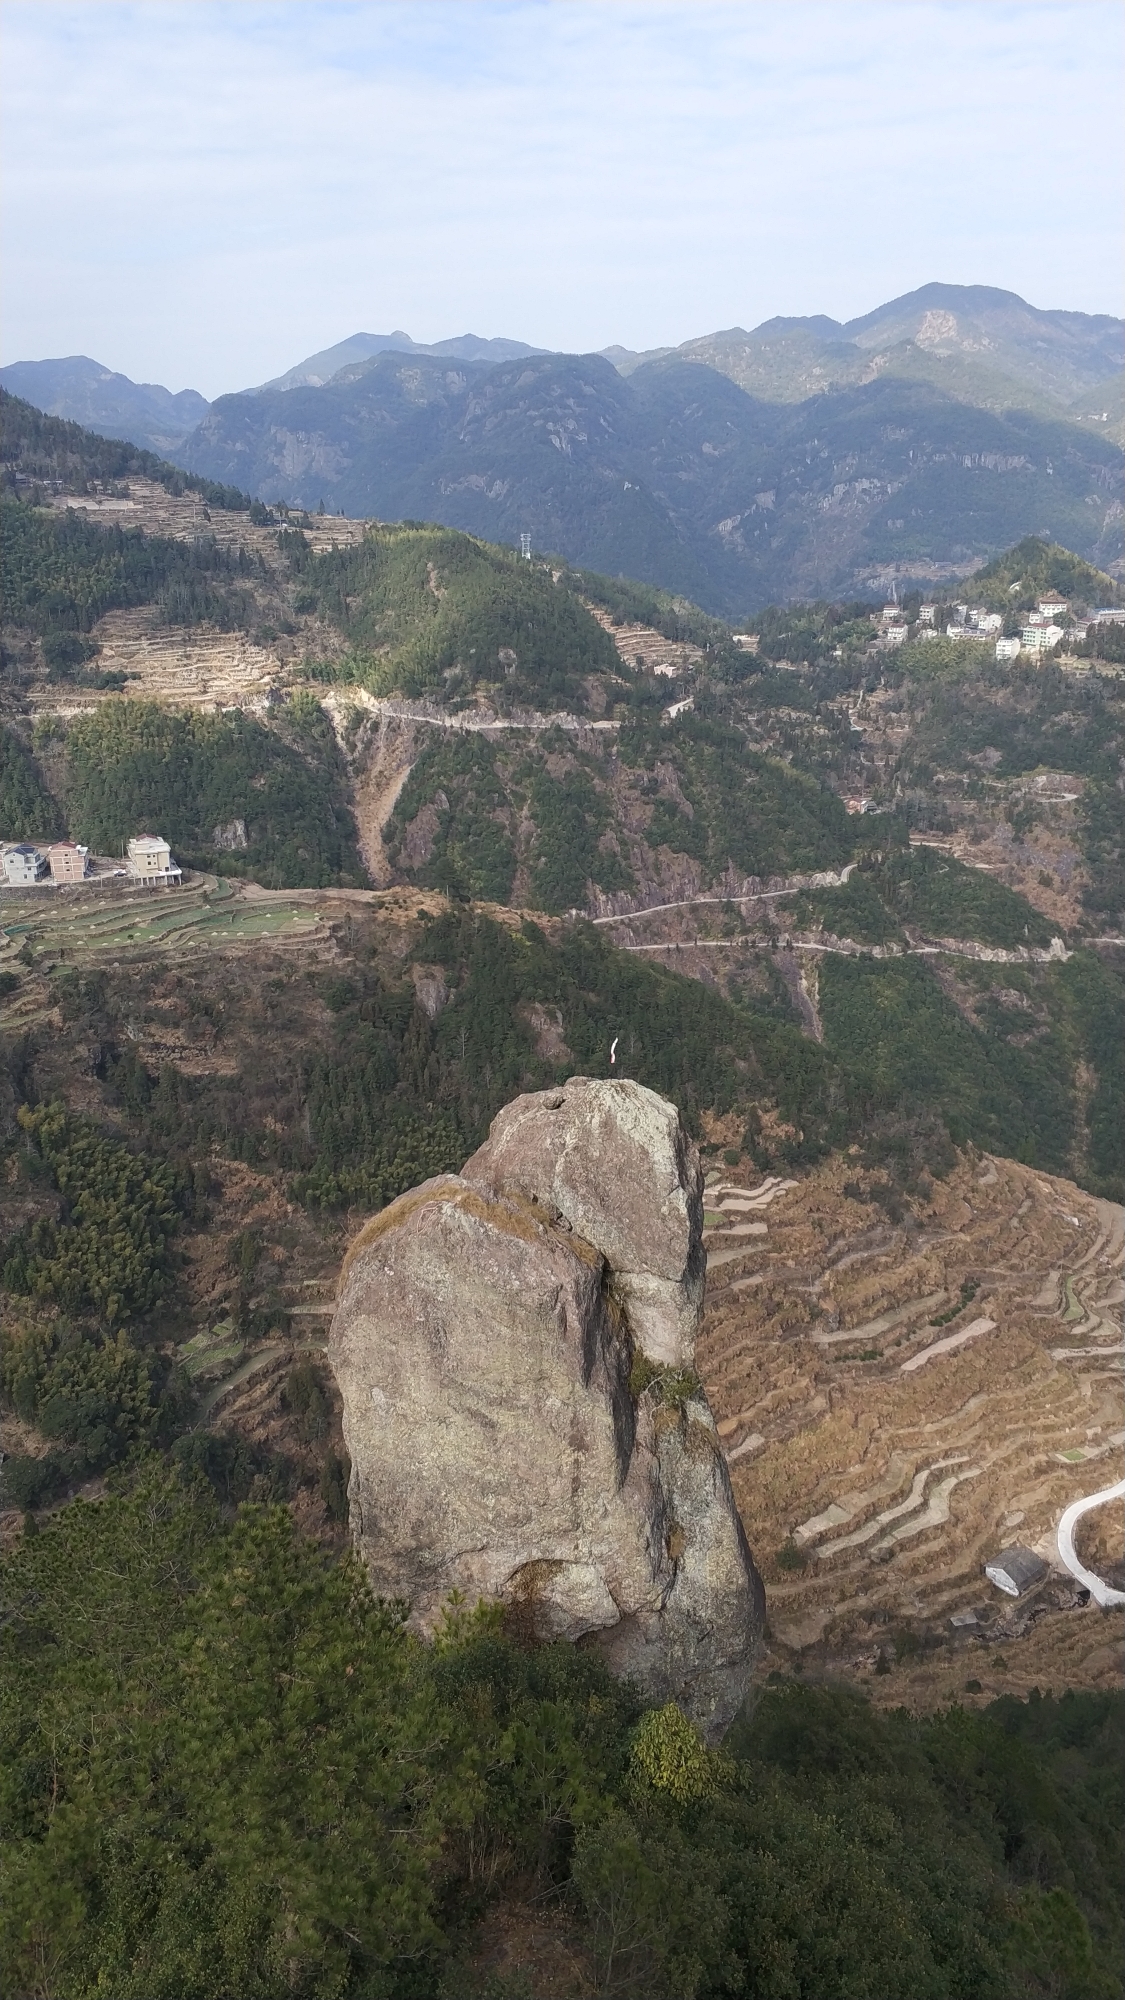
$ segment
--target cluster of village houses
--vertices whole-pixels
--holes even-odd
[[[158,836],[144,835],[129,840],[123,863],[97,862],[86,847],[68,840],[39,845],[29,841],[0,845],[0,865],[4,886],[11,888],[32,888],[40,886],[65,886],[122,876],[134,887],[176,886],[181,881],[182,871],[171,855],[168,842]]]
[[[1019,635],[1003,636],[1004,619],[1000,614],[964,603],[952,604],[943,635],[938,629],[936,604],[921,604],[914,636],[918,641],[942,637],[994,645],[996,660],[1012,660],[1022,654],[1048,654],[1064,638],[1071,646],[1082,642],[1094,626],[1125,622],[1125,609],[1104,608],[1080,617],[1073,614],[1067,600],[1060,597],[1039,598],[1036,609],[1026,615]],[[888,648],[906,643],[911,629],[897,603],[883,607],[879,643]]]

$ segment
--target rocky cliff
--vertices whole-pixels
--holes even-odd
[[[741,1528],[710,1410],[691,1367],[704,1275],[700,1164],[673,1107],[635,1083],[574,1078],[562,1089],[518,1098],[496,1118],[488,1140],[458,1176],[441,1176],[406,1194],[367,1224],[353,1245],[343,1271],[329,1349],[343,1395],[353,1533],[379,1594],[409,1600],[414,1627],[431,1632],[451,1592],[505,1601],[531,1636],[597,1644],[614,1670],[636,1679],[654,1701],[677,1700],[711,1738],[725,1730],[744,1694],[763,1623],[763,1593]]]

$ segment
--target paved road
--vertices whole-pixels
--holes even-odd
[[[1075,1550],[1074,1531],[1078,1520],[1088,1511],[1117,1499],[1125,1498],[1125,1478],[1113,1485],[1071,1504],[1064,1512],[1059,1522],[1057,1533],[1057,1544],[1060,1557],[1067,1569],[1103,1608],[1125,1604],[1125,1592],[1112,1587],[1082,1565]]]
[[[844,938],[832,943],[783,937],[777,938],[742,936],[731,939],[700,938],[649,944],[626,943],[617,946],[621,951],[647,954],[673,951],[767,949],[890,960],[914,956],[957,956],[985,963],[1038,964],[1058,961],[1061,954],[1035,947],[991,948],[972,940],[947,939],[936,945],[872,945]],[[617,917],[594,917],[593,924],[625,923],[650,913],[644,910]],[[771,891],[762,896],[725,899],[696,898],[692,901],[726,901],[745,902],[794,893],[790,891]],[[677,909],[686,905],[655,906]]]

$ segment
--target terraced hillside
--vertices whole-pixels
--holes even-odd
[[[970,1155],[912,1202],[897,1201],[886,1180],[845,1154],[799,1181],[709,1177],[707,1310],[699,1356],[747,1533],[767,1576],[773,1651],[765,1671],[800,1663],[858,1678],[882,1699],[928,1702],[1014,1687],[1109,1684],[1120,1673],[1120,1616],[1083,1603],[1055,1548],[1056,1525],[1068,1502],[1119,1478],[1125,1438],[1121,1322],[1125,1209],[1081,1194],[1072,1184],[988,1155]],[[1037,1549],[1051,1574],[1026,1600],[1010,1602],[984,1581],[983,1563],[1014,1542]],[[1084,1559],[1122,1584],[1120,1505],[1085,1517]]]
[[[490,923],[417,889],[274,892],[213,876],[145,900],[119,887],[4,902],[1,977],[7,1231],[56,1215],[58,1198],[22,1150],[14,1105],[57,1101],[205,1189],[200,1210],[178,1226],[176,1290],[134,1338],[184,1372],[189,1445],[231,1491],[288,1494],[301,1520],[329,1538],[339,1533],[339,1435],[332,1388],[317,1360],[345,1245],[374,1205],[471,1151],[500,1102],[577,1070],[603,1074],[615,1036],[621,1067],[679,1098],[696,1124],[708,1161],[708,1307],[700,1354],[749,1536],[768,1577],[774,1649],[764,1668],[837,1669],[883,1695],[932,1703],[974,1679],[988,1690],[1047,1683],[1098,1684],[1110,1673],[1106,1624],[1055,1575],[1032,1605],[990,1617],[980,1562],[1011,1537],[1047,1547],[1064,1504],[1110,1481],[1124,1422],[1119,1371],[1120,1213],[1060,1178],[971,1150],[958,1157],[936,1119],[890,1117],[861,1094],[852,1099],[853,1137],[818,1162],[793,1141],[793,1116],[823,1145],[856,1085],[789,1015],[762,962],[755,993],[737,1004],[602,942],[604,934],[497,908]],[[2,1448],[24,1465],[60,1447],[8,1404]],[[1079,1524],[1079,1553],[1107,1567],[1113,1518],[1099,1513]],[[5,1306],[4,1340],[24,1339],[39,1310],[17,1296]]]
[[[158,822],[184,861],[279,887],[374,881],[545,916],[584,912],[625,952],[691,973],[749,1011],[800,1026],[873,1103],[937,1110],[953,1135],[1076,1177],[1106,1196],[1125,1189],[1122,949],[1121,685],[1106,672],[988,665],[978,644],[884,646],[881,619],[862,604],[777,607],[761,616],[757,655],[741,651],[723,625],[667,591],[534,562],[444,529],[308,518],[282,523],[144,477],[111,491],[54,493],[51,511],[15,502],[22,534],[9,592],[27,622],[6,659],[2,689],[8,714],[0,832],[22,835],[27,812],[111,853],[142,823]],[[982,598],[1026,609],[1044,589],[1115,595],[1116,585],[1074,556],[1032,539],[980,573]],[[797,1156],[819,1141],[793,1116],[782,1141]],[[89,525],[132,508],[143,523],[140,535]]]

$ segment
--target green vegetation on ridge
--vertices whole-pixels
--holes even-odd
[[[86,634],[107,609],[156,603],[163,623],[185,625],[208,622],[226,631],[253,623],[253,605],[238,580],[259,573],[260,564],[244,551],[224,551],[209,534],[190,544],[89,521],[77,512],[45,513],[18,500],[0,500],[0,615],[7,624],[29,626],[43,637],[49,665],[67,664],[57,644],[59,634]],[[56,641],[57,659],[52,659],[52,641]]]
[[[1121,588],[1110,577],[1067,549],[1033,534],[970,575],[964,587],[974,601],[1002,613],[1031,611],[1040,597],[1058,595],[1078,607],[1113,606],[1125,602]]]
[[[19,490],[16,477],[32,486],[59,482],[69,491],[85,491],[94,485],[120,482],[132,476],[150,478],[174,495],[191,491],[210,506],[234,512],[252,507],[251,497],[238,488],[186,471],[131,443],[102,437],[76,423],[46,414],[0,387],[0,485],[5,493]]]
[[[353,650],[349,674],[379,692],[417,695],[436,690],[449,700],[483,686],[495,689],[508,706],[519,702],[542,709],[585,707],[584,677],[591,673],[618,674],[620,665],[614,643],[581,604],[544,571],[509,552],[446,529],[406,523],[370,529],[361,545],[314,557],[296,530],[283,538],[298,582],[297,608],[318,608],[345,632]]]

